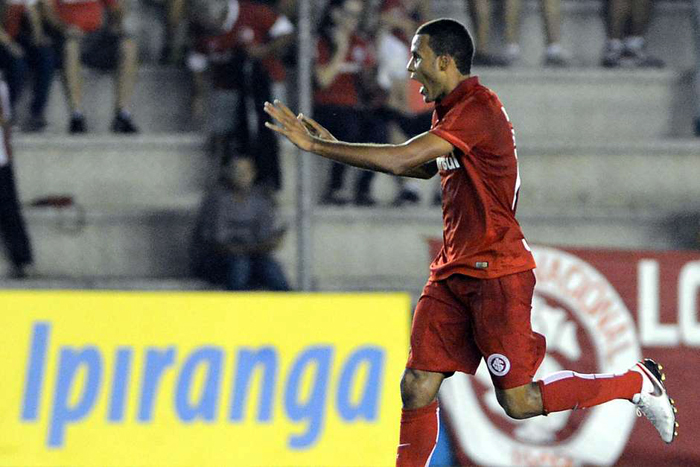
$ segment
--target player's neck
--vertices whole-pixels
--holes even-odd
[[[454,73],[447,76],[444,88],[444,92],[437,100],[439,101],[443,99],[447,96],[463,82],[471,77],[471,75],[463,75],[459,73]]]

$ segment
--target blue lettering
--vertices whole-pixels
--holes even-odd
[[[265,347],[256,351],[248,348],[241,348],[237,355],[237,369],[233,385],[233,393],[229,417],[231,421],[242,421],[253,374],[256,368],[261,368],[262,373],[260,390],[258,420],[267,422],[272,419],[272,414],[274,390],[276,383],[278,357],[274,347]]]
[[[314,346],[309,348],[300,355],[292,367],[287,382],[285,393],[285,408],[290,420],[297,421],[308,419],[308,428],[306,432],[300,435],[292,435],[289,440],[290,447],[294,449],[300,449],[309,447],[316,441],[322,427],[325,409],[325,404],[333,349],[328,346]],[[300,392],[304,374],[310,366],[315,364],[316,370],[316,376],[307,401],[303,402],[299,401]]]
[[[178,415],[183,422],[191,422],[198,416],[207,421],[213,421],[216,413],[220,385],[223,354],[222,350],[212,347],[204,347],[191,354],[184,364],[178,380],[175,400],[175,404]],[[192,385],[195,372],[199,364],[206,364],[208,368],[206,379],[200,398],[196,405],[191,405],[188,399]]]
[[[31,343],[24,397],[22,416],[21,418],[25,420],[36,420],[38,415],[38,407],[40,402],[46,358],[46,352],[51,324],[43,322],[39,322],[34,324]]]
[[[349,357],[343,369],[338,383],[337,406],[338,412],[344,420],[351,421],[359,417],[369,420],[377,420],[378,397],[381,391],[385,352],[378,347],[365,347],[357,350]],[[368,374],[360,400],[357,405],[352,405],[351,394],[359,368],[363,364],[368,366]]]
[[[92,408],[97,397],[100,384],[102,368],[100,352],[94,346],[88,346],[79,351],[68,348],[61,350],[57,375],[57,380],[53,403],[52,417],[49,426],[49,433],[48,446],[53,447],[61,447],[64,443],[66,426],[68,422],[78,421],[87,415]],[[82,396],[77,404],[71,408],[68,404],[74,379],[81,366],[85,366],[86,374],[86,381]]]
[[[133,351],[128,347],[123,347],[118,349],[116,353],[115,366],[112,388],[112,393],[109,411],[108,420],[112,422],[119,422],[123,421],[127,391],[130,375],[131,364]]]
[[[156,348],[148,348],[146,352],[146,360],[143,377],[142,390],[138,418],[142,422],[147,422],[152,420],[155,401],[161,377],[166,368],[173,365],[175,360],[175,348],[171,346],[164,350]]]

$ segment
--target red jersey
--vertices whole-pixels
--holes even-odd
[[[55,0],[55,7],[58,15],[64,23],[78,27],[84,32],[93,32],[97,30],[102,26],[105,7],[112,8],[117,4],[117,0]]]
[[[4,14],[2,21],[2,25],[8,35],[13,38],[17,37],[20,31],[22,20],[27,6],[35,4],[36,2],[32,0],[11,0],[6,3]]]
[[[337,76],[326,88],[316,88],[314,96],[315,105],[332,105],[354,107],[359,104],[359,76],[362,70],[375,65],[376,59],[373,51],[368,43],[355,34],[351,37],[350,44],[346,57]],[[331,46],[327,40],[319,39],[317,47],[317,63],[324,65],[330,62],[332,57]]]
[[[513,128],[500,101],[494,92],[479,84],[477,76],[463,81],[447,96],[436,104],[431,132],[452,144],[455,148],[452,154],[437,158],[437,163],[440,175],[443,199],[443,248],[430,266],[432,280],[442,280],[456,273],[479,278],[494,278],[533,269],[535,262],[515,216],[520,181]]]
[[[229,30],[221,34],[200,37],[195,40],[195,51],[202,54],[213,64],[215,86],[220,89],[235,88],[224,75],[229,72],[226,70],[217,70],[218,65],[227,64],[233,59],[236,49],[247,44],[261,45],[279,37],[293,32],[293,26],[286,17],[278,14],[272,9],[267,6],[247,1],[231,2],[232,23]],[[273,57],[262,60],[263,65],[269,74],[272,80],[277,82],[284,81],[286,74],[283,64],[278,58]]]

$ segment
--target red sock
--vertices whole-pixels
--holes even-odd
[[[400,432],[400,442],[397,453],[396,467],[424,467],[428,465],[436,445],[439,431],[439,409],[437,400],[427,406],[416,409],[402,409]]]
[[[538,382],[540,389],[545,413],[592,407],[616,399],[626,399],[631,400],[633,396],[641,391],[643,379],[638,372],[631,370],[621,374],[581,374],[571,371],[561,371],[548,376]]]

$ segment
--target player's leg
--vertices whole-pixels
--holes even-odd
[[[568,58],[566,53],[563,48],[561,41],[561,0],[541,0],[547,48],[545,54],[544,65],[559,67],[568,65]]]
[[[437,399],[437,393],[445,375],[441,373],[418,370],[407,368],[401,380],[401,394],[403,405],[401,416],[400,437],[397,453],[396,465],[402,467],[427,465],[436,445],[439,432],[439,411]]]
[[[665,442],[671,443],[677,433],[676,410],[672,399],[668,396],[663,382],[665,375],[661,372],[662,367],[652,360],[647,359],[636,364],[626,372],[614,374],[582,374],[567,370],[554,373],[536,382],[540,390],[544,414],[565,410],[589,408],[616,399],[625,399],[635,404],[639,412],[647,417],[655,427]]]
[[[63,81],[71,114],[71,119],[69,127],[69,132],[74,133],[83,133],[87,130],[82,110],[82,67],[80,61],[80,54],[81,48],[80,39],[73,37],[67,37],[63,45]]]
[[[506,58],[510,64],[515,63],[520,57],[519,34],[521,18],[520,20],[522,2],[521,0],[505,0],[505,10],[504,14],[505,24],[504,38],[506,46]]]
[[[468,0],[468,9],[475,37],[476,54],[484,55],[488,55],[489,50],[488,46],[489,42],[491,19],[491,10],[489,0]]]
[[[361,132],[358,112],[352,106],[330,105],[319,105],[314,108],[314,117],[319,123],[330,131],[339,140],[351,142],[359,142]],[[331,165],[330,176],[325,190],[321,200],[321,204],[334,205],[342,205],[348,202],[341,194],[348,165],[332,162]]]
[[[631,14],[631,4],[632,0],[608,0],[606,22],[607,38],[605,48],[603,53],[602,64],[605,67],[615,67],[620,66],[623,52],[623,45],[622,40],[625,26]]]
[[[140,130],[133,123],[129,110],[131,106],[131,100],[134,92],[136,79],[138,68],[138,48],[135,40],[129,36],[119,37],[119,61],[115,79],[115,114],[112,126],[112,131],[120,133],[136,133]]]
[[[478,366],[481,356],[473,340],[470,321],[465,309],[456,299],[442,282],[429,282],[426,286],[415,310],[411,332],[411,348],[406,370],[401,382],[401,393],[403,404],[399,444],[397,456],[397,466],[424,466],[428,464],[437,442],[439,427],[439,411],[436,397],[442,380],[457,371],[473,374]]]
[[[645,46],[645,37],[650,21],[653,7],[652,0],[633,0],[631,8],[631,23],[629,36],[625,38],[624,43],[625,54],[629,55],[633,58],[636,65],[643,67],[652,67],[659,68],[665,65],[661,59],[649,55]]]
[[[56,56],[53,47],[49,45],[34,45],[29,48],[28,58],[30,61],[30,65],[34,72],[33,96],[30,111],[30,118],[27,127],[30,131],[40,131],[46,126],[45,115],[45,110],[48,103],[51,86],[53,82],[54,73],[56,69]]]
[[[632,401],[635,395],[641,392],[643,380],[641,375],[636,371],[632,370],[618,374],[581,374],[567,370],[552,374],[539,381],[508,389],[496,389],[496,394],[499,402],[509,416],[516,419],[522,419],[558,411],[589,408],[616,399],[624,399]]]
[[[542,336],[532,331],[530,324],[531,301],[534,290],[534,276],[530,271],[481,282],[481,292],[476,305],[472,306],[474,313],[474,331],[477,343],[484,354],[496,391],[497,399],[508,415],[517,420],[559,411],[588,408],[616,399],[624,399],[635,403],[641,412],[651,420],[666,442],[673,441],[675,426],[674,407],[663,386],[660,368],[651,360],[638,363],[630,370],[616,374],[581,374],[571,371],[560,371],[533,383],[532,378],[544,357],[546,345]],[[450,283],[451,288],[461,285]]]

